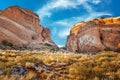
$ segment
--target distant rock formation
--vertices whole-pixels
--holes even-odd
[[[2,45],[3,41],[5,45],[5,41],[12,44],[13,45],[17,47],[22,47],[23,45],[27,45],[25,46],[33,49],[37,48],[38,49],[42,47],[41,44],[46,44],[46,43],[51,45],[52,46],[56,46],[54,42],[51,40],[50,35],[50,30],[48,28],[44,28],[43,26],[39,24],[39,16],[33,12],[29,10],[21,8],[17,6],[12,6],[2,11],[0,11],[0,42]]]
[[[105,50],[120,51],[120,17],[112,17],[110,18],[100,18],[91,20],[87,22],[82,22],[78,23],[75,25],[73,27],[70,32],[70,34],[67,39],[67,43],[66,46],[67,50],[75,52],[96,52]]]

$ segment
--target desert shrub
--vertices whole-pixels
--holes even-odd
[[[106,49],[105,47],[105,51],[111,51],[111,48],[107,47]]]
[[[49,50],[52,52],[59,51],[59,48],[55,46],[54,46]]]
[[[53,46],[51,44],[47,43],[43,44],[46,46]]]
[[[13,44],[5,40],[4,40],[0,43],[5,46],[13,47]]]

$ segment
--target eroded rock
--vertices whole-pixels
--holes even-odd
[[[41,25],[39,23],[40,19],[39,21],[39,16],[33,12],[29,10],[22,8],[21,8],[17,6],[12,6],[10,7],[9,7],[2,11],[0,11],[0,43],[2,43],[2,41],[6,41],[13,44],[16,48],[17,46],[20,47],[24,47],[22,46],[26,47],[29,46],[29,48],[40,48],[43,46],[38,46],[42,43],[45,43],[46,42],[50,44],[52,44],[52,46],[56,46],[54,42],[51,39],[50,34],[50,30],[46,28],[45,28]],[[34,46],[35,45],[37,46]]]
[[[113,18],[100,18],[88,21],[89,22],[84,22],[78,23],[74,26],[73,27],[71,30],[70,35],[68,37],[66,46],[67,50],[75,52],[96,52],[105,50],[120,51],[120,17],[117,17]]]

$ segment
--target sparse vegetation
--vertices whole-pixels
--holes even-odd
[[[5,40],[4,39],[1,43],[2,45],[10,47],[13,47],[13,44]]]
[[[48,46],[52,47],[52,45],[48,43],[45,43],[46,46]]]
[[[35,50],[31,51],[27,50],[22,51],[16,50],[0,50],[0,80],[40,80],[120,80],[120,53],[113,52],[107,51],[100,52],[96,54],[93,55],[89,54],[77,54],[71,53],[57,52],[53,53],[49,51],[41,51]]]

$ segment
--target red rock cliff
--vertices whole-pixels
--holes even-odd
[[[12,6],[2,11],[0,11],[0,43],[5,40],[17,46],[27,45],[31,45],[28,47],[30,47],[34,48],[32,47],[40,48],[38,47],[41,43],[45,43],[46,41],[54,46],[55,45],[53,41],[52,41],[50,37],[50,33],[49,29],[42,27],[44,26],[39,25],[39,20],[40,22],[38,15],[31,11],[26,9],[21,8],[17,6]]]
[[[106,50],[120,51],[120,17],[114,17],[110,18],[100,18],[88,21],[89,22],[82,22],[76,24],[76,26],[75,24],[71,30],[70,35],[68,37],[66,47],[69,50],[75,52],[94,52]]]

